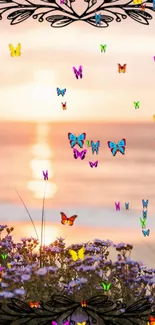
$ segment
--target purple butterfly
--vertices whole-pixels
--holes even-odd
[[[54,321],[53,322],[52,320],[51,325],[58,325],[58,323]],[[63,324],[65,325],[70,325],[70,322],[68,321]]]
[[[89,161],[90,166],[91,168],[99,166],[98,165],[98,161],[93,162],[95,163]]]
[[[75,72],[75,76],[78,80],[79,77],[82,78],[82,67],[80,64],[79,69],[78,71],[74,66],[73,68],[74,74]]]
[[[117,203],[115,202],[116,211],[120,210],[120,202]]]
[[[80,152],[76,149],[75,148],[73,149],[74,157],[76,160],[79,156],[81,159],[82,161],[85,157],[87,150],[87,149],[84,150]]]
[[[43,170],[42,172],[44,177],[44,180],[48,180],[48,170],[46,170],[46,174]]]
[[[60,0],[60,4],[64,4],[64,0]]]

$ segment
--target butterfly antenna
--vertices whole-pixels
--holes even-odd
[[[16,189],[14,189],[19,197],[21,201],[24,206],[27,213],[32,223],[34,230],[36,234],[36,236],[39,242],[39,239],[36,229],[35,225],[31,216],[23,200],[20,195]]]
[[[40,267],[42,267],[42,254],[43,238],[43,230],[44,232],[44,237],[45,235],[45,218],[44,214],[45,202],[46,189],[47,185],[47,181],[46,180],[44,193],[43,200],[42,209],[42,213],[41,228],[41,239],[40,254]],[[45,238],[44,239],[45,241]]]

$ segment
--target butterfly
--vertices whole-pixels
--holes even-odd
[[[69,218],[67,218],[67,216],[62,212],[60,212],[61,216],[61,222],[64,226],[65,225],[68,223],[69,226],[73,226],[75,219],[79,216],[75,215],[74,215]]]
[[[129,210],[129,203],[125,203],[125,206],[126,210]]]
[[[137,109],[138,108],[139,110],[139,106],[140,102],[138,101],[136,102],[134,102],[135,109]]]
[[[60,4],[64,4],[64,0],[60,0]]]
[[[85,300],[80,302],[81,304],[81,306],[82,308],[87,307],[87,302]]]
[[[91,168],[99,166],[98,165],[98,161],[93,162],[95,163],[89,161],[90,166]]]
[[[145,212],[143,209],[142,213],[143,211],[143,218],[147,219],[147,209]]]
[[[73,261],[77,261],[78,259],[83,260],[84,259],[85,247],[82,247],[81,249],[77,251],[77,252],[71,249],[69,249],[69,253],[71,256]]]
[[[59,96],[60,95],[64,96],[66,92],[66,89],[61,89],[57,87],[56,91],[57,89],[57,95]]]
[[[39,306],[39,302],[35,302],[31,301],[29,304],[30,307],[33,308],[38,308]]]
[[[96,25],[100,25],[101,23],[101,14],[95,14],[95,19]]]
[[[122,67],[119,63],[118,65],[118,72],[121,73],[125,73],[126,72],[126,68],[127,64],[124,64]]]
[[[86,137],[86,133],[83,133],[78,136],[75,135],[71,133],[68,133],[68,138],[70,141],[70,145],[72,149],[77,143],[81,149],[82,148],[84,143],[84,141]]]
[[[67,109],[66,105],[66,101],[65,103],[62,103],[62,109],[65,110]]]
[[[1,254],[2,259],[5,260],[6,259],[8,254]]]
[[[155,123],[155,115],[153,115],[153,120]]]
[[[142,224],[142,229],[146,228],[146,219],[144,219],[140,218],[141,226]]]
[[[12,44],[9,44],[10,54],[12,57],[19,56],[21,55],[21,51],[20,53],[21,48],[21,44],[19,42],[16,48],[14,48]]]
[[[104,45],[100,44],[101,52],[102,54],[103,50],[105,53],[106,49],[106,44]]]
[[[76,149],[75,148],[73,149],[74,157],[76,160],[79,156],[82,161],[84,159],[87,152],[87,150],[86,149],[80,152]]]
[[[100,144],[100,141],[97,141],[96,144],[92,141],[91,140],[92,154],[94,154],[95,150],[97,155],[98,153],[99,148]]]
[[[10,268],[11,268],[11,263],[7,263],[7,267]]]
[[[58,325],[58,323],[54,321],[52,321],[51,324],[54,325]],[[64,325],[69,325],[71,323],[68,321],[64,323],[62,324]]]
[[[108,146],[110,149],[114,157],[116,155],[117,151],[118,151],[124,155],[125,153],[126,139],[123,138],[123,139],[118,142],[118,144],[114,143],[115,142],[109,141],[107,142]]]
[[[149,236],[150,230],[150,229],[146,230],[142,230],[142,232],[145,237],[148,236]]]
[[[150,315],[149,316],[149,320],[148,325],[155,325],[155,317],[154,317]]]
[[[143,210],[145,207],[147,210],[149,201],[147,198],[146,202],[143,198],[142,202],[143,206]]]
[[[146,3],[141,5],[141,10],[144,11],[145,11]]]
[[[92,146],[91,145],[91,141],[90,140],[86,140],[87,146],[88,147]]]
[[[48,170],[46,170],[46,174],[43,170],[42,172],[44,177],[44,180],[48,180]]]
[[[120,202],[117,203],[115,202],[116,211],[120,210]]]
[[[101,283],[102,288],[103,286],[104,291],[108,291],[111,287],[111,285],[113,284],[109,283],[108,284],[103,281]]]
[[[76,79],[82,78],[82,65],[80,65],[78,71],[74,66],[73,69]]]
[[[77,322],[77,325],[86,325],[87,322],[85,321],[81,323],[79,322]]]

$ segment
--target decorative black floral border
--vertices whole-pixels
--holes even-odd
[[[72,4],[75,0],[64,0],[64,4],[60,5],[60,0],[42,0],[40,1],[47,4],[36,4],[28,0],[25,0],[23,4],[16,2],[16,0],[0,0],[0,18],[1,20],[4,13],[10,11],[12,12],[8,14],[7,19],[11,21],[11,25],[19,24],[31,17],[38,20],[39,22],[43,22],[45,20],[50,23],[52,27],[57,28],[64,27],[76,21],[83,21],[89,24],[98,28],[104,28],[108,27],[111,22],[115,20],[120,23],[122,19],[126,19],[128,16],[137,22],[145,25],[149,25],[149,21],[153,18],[146,10],[154,11],[153,6],[153,0],[148,0],[142,3],[147,4],[144,12],[141,8],[141,5],[134,5],[132,0],[124,4],[112,4],[121,1],[119,0],[103,0],[102,4],[97,7],[97,0],[84,0],[87,4],[86,10],[79,16],[74,10]],[[95,14],[101,14],[100,24],[96,24]]]
[[[42,325],[51,325],[51,321],[56,321],[58,324],[60,319],[64,323],[68,320],[71,325],[76,325],[75,317],[74,315],[77,310],[81,308],[85,314],[86,325],[96,324],[99,319],[103,321],[103,324],[108,325],[115,325],[132,324],[137,325],[142,323],[142,321],[148,321],[149,318],[148,315],[151,311],[151,304],[147,298],[142,299],[138,301],[127,307],[125,304],[119,301],[115,302],[111,300],[105,295],[101,295],[93,297],[87,300],[85,308],[84,306],[83,308],[81,302],[77,302],[66,296],[55,295],[51,297],[50,301],[46,302],[40,302],[40,308],[36,309],[30,308],[28,304],[18,299],[13,298],[8,302],[4,304],[0,304],[0,324],[7,325],[18,325],[22,324],[31,325],[37,324]]]

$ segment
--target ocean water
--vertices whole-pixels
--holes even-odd
[[[45,182],[42,176],[42,170],[49,170],[49,178],[46,188],[45,213],[47,225],[47,232],[48,242],[58,235],[65,237],[67,244],[77,241],[86,241],[94,238],[111,239],[116,242],[127,241],[135,244],[134,256],[140,258],[150,266],[154,265],[155,199],[155,128],[154,124],[119,124],[63,123],[43,124],[0,122],[0,147],[1,153],[0,166],[0,207],[1,223],[16,224],[15,239],[19,240],[25,234],[34,235],[33,229],[15,190],[16,188],[30,209],[38,228],[40,224],[42,201],[45,189]],[[87,139],[96,141],[100,140],[99,154],[92,155],[91,148],[87,148],[87,154],[85,160],[75,160],[68,139],[68,132],[79,134],[83,132],[87,133]],[[150,230],[150,237],[143,238],[139,219],[142,214],[142,199],[149,199],[147,225]],[[126,137],[126,153],[123,157],[119,152],[114,158],[107,145],[108,140],[116,142]],[[64,211],[69,216],[75,213],[79,216],[76,221],[74,227],[63,227],[60,222],[60,211]],[[99,160],[98,168],[90,168],[89,161]],[[121,212],[115,211],[115,204],[119,200],[121,205]],[[125,211],[124,202],[129,202],[131,210]]]

